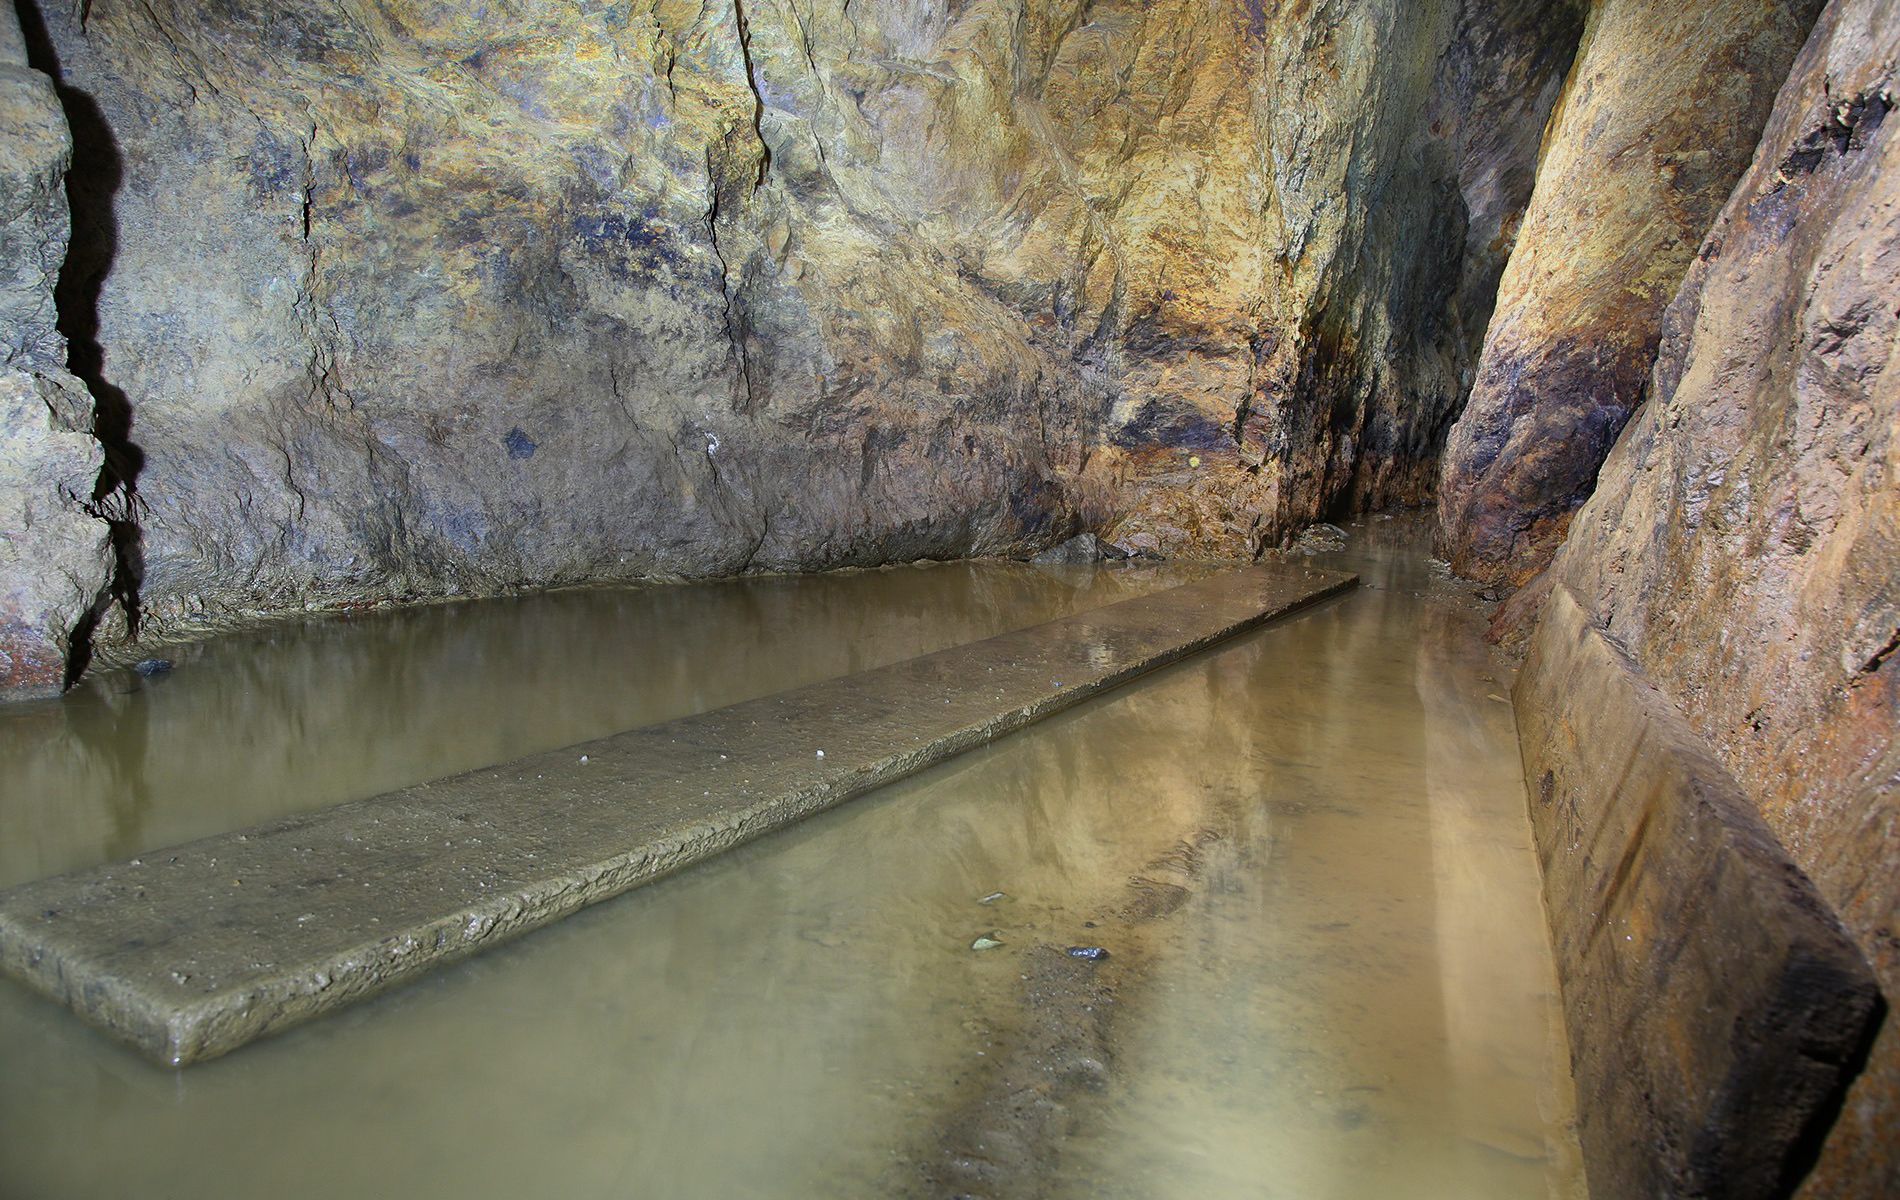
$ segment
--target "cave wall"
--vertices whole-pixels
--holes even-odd
[[[1667,313],[1647,403],[1623,434],[1546,578],[1553,595],[1572,598],[1600,634],[1613,639],[1685,717],[1845,925],[1891,1001],[1900,994],[1900,658],[1900,304],[1900,123],[1892,115],[1900,66],[1900,4],[1892,0],[1831,0],[1768,118],[1759,151],[1714,224]],[[1900,1158],[1891,1135],[1900,1121],[1900,1035],[1890,1014],[1801,1194],[1832,1197],[1900,1195]],[[1563,683],[1532,668],[1519,696],[1533,706],[1561,707]],[[1755,934],[1741,926],[1731,936],[1746,946]],[[1527,760],[1532,779],[1547,765]]]
[[[24,35],[11,10],[0,10],[0,698],[56,694],[64,682],[72,631],[90,619],[113,565],[109,525],[91,511],[104,455],[91,432],[93,403],[83,383],[68,372],[53,294],[66,256],[70,220],[62,181],[72,154],[72,139],[51,79],[29,66]]]
[[[101,437],[115,451],[132,518],[121,588],[160,634],[302,607],[627,578],[712,575],[1030,550],[1089,527],[1136,551],[1247,556],[1326,513],[1430,498],[1438,447],[1456,411],[1581,18],[1575,5],[1544,0],[1327,0],[746,3],[519,0],[478,10],[417,0],[40,0],[46,68],[90,111],[70,185],[78,229],[68,301],[97,315],[82,332],[94,394],[124,398]],[[40,574],[51,559],[27,554],[8,578]],[[123,638],[125,615],[110,613],[100,640]]]
[[[1597,0],[1590,9],[1578,58],[1550,125],[1517,249],[1504,273],[1474,385],[1444,454],[1440,490],[1440,550],[1460,574],[1496,585],[1521,586],[1548,565],[1576,510],[1591,494],[1599,467],[1644,394],[1664,312],[1712,220],[1751,158],[1766,115],[1820,7],[1820,0],[1690,0],[1662,5],[1643,0]]]

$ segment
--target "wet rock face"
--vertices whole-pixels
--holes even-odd
[[[81,6],[46,0],[42,12],[67,85],[97,107],[110,141],[73,189],[96,202],[83,247],[98,260],[99,379],[129,401],[144,611],[161,630],[309,604],[659,575],[705,575],[1041,549],[1088,528],[1134,550],[1248,555],[1326,511],[1424,499],[1531,176],[1536,139],[1576,41],[1575,7],[1546,0],[1111,2],[647,5],[516,0],[501,21],[461,6],[368,0],[178,0]]]
[[[66,252],[69,222],[62,180],[73,147],[51,79],[29,67],[22,33],[10,9],[0,10],[0,700],[56,694],[64,682],[69,650],[66,635],[83,621],[108,577],[112,559],[107,525],[87,512],[103,457],[91,433],[92,402],[82,383],[65,370],[65,344],[58,332],[53,293]]]
[[[1890,1003],[1900,994],[1900,746],[1896,746],[1900,629],[1900,304],[1900,121],[1893,116],[1900,56],[1900,4],[1890,0],[1834,0],[1822,15],[1769,119],[1759,153],[1722,212],[1668,313],[1649,401],[1604,467],[1598,491],[1581,513],[1551,572],[1623,644],[1709,743],[1859,943]],[[1900,1194],[1900,1165],[1891,1134],[1900,1118],[1900,1034],[1891,1015],[1803,1194],[1845,1196]]]
[[[1880,992],[1869,966],[1810,880],[1791,862],[1755,808],[1675,708],[1582,609],[1566,587],[1556,586],[1549,595],[1516,691],[1518,733],[1531,787],[1530,814],[1568,1027],[1581,1145],[1593,1194],[1609,1197],[1785,1198],[1810,1165],[1812,1146],[1824,1135],[1879,1023]]]
[[[1505,271],[1470,400],[1452,433],[1442,466],[1440,548],[1459,573],[1491,583],[1519,586],[1543,569],[1595,484],[1599,467],[1645,391],[1663,314],[1713,217],[1751,157],[1764,119],[1820,5],[1819,0],[1700,0],[1662,5],[1636,0],[1600,0],[1591,9],[1576,67],[1553,119],[1517,250]]]

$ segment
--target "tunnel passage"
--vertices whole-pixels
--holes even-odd
[[[1712,0],[1662,7],[1627,0],[1053,3],[575,6],[523,0],[502,24],[475,10],[401,2],[21,3],[0,67],[9,107],[0,203],[0,687],[49,746],[66,718],[102,745],[139,725],[215,634],[266,636],[315,611],[342,620],[441,601],[954,560],[1057,558],[1098,573],[1350,553],[1368,515],[1430,509],[1450,568],[1481,583],[1497,641],[1521,654],[1565,631],[1626,656],[1633,681],[1566,686],[1543,651],[1478,695],[1519,700],[1527,773],[1604,831],[1653,800],[1615,779],[1566,773],[1554,728],[1581,687],[1607,716],[1679,719],[1696,781],[1727,775],[1729,819],[1652,824],[1569,881],[1580,896],[1694,872],[1674,855],[1741,827],[1803,903],[1894,992],[1894,643],[1891,110],[1893,0]],[[1886,1186],[1900,1063],[1885,1024],[1862,1055],[1828,1043],[1836,1075],[1793,1136],[1735,1136],[1762,1105],[1745,1098],[1703,1121],[1716,1175],[1744,1142],[1781,1161],[1747,1176],[1843,1196]],[[145,822],[229,837],[247,822],[159,784],[127,738],[94,779],[126,845]],[[298,747],[335,802],[419,784],[413,752],[371,739],[344,750],[379,765],[358,776]],[[1602,1181],[1641,1177],[1660,1157],[1587,1113],[1580,1147]],[[511,659],[525,680],[563,671],[616,695],[639,685],[584,671],[589,643]],[[1647,1042],[1577,1020],[1569,1032],[1586,1095],[1592,1050]],[[1601,958],[1568,954],[1555,913],[1565,997],[1589,996]],[[1750,889],[1685,945],[1703,951],[1750,922]],[[1004,1049],[1015,1021],[1036,1025],[1032,988],[983,1016]],[[956,1138],[913,1151],[968,1180],[983,1170]],[[1199,813],[1224,831],[1259,813],[1233,796]],[[995,1110],[976,1081],[953,1105],[973,1130]],[[1381,1110],[1343,1098],[1326,1107],[1347,1134]],[[231,704],[203,719],[287,743]],[[1519,1157],[1555,1163],[1561,1137]],[[1434,1010],[1455,1043],[1461,1007]]]

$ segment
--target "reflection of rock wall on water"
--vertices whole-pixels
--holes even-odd
[[[1141,549],[1245,556],[1328,511],[1424,499],[1531,175],[1537,137],[1578,33],[1568,2],[1311,3],[938,5],[580,6],[529,0],[499,26],[452,5],[191,2],[42,8],[68,92],[96,110],[117,145],[108,218],[77,244],[96,261],[98,378],[126,399],[137,466],[140,600],[157,632],[315,604],[659,575],[700,575],[1034,550],[1087,526]],[[7,577],[45,575],[50,552],[31,551]]]

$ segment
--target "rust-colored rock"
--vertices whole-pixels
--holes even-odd
[[[1424,500],[1531,177],[1537,139],[1580,29],[1570,0],[1107,1],[764,5],[511,3],[505,21],[470,6],[360,0],[154,0],[150,3],[39,6],[70,97],[98,114],[105,140],[74,177],[86,234],[75,243],[98,290],[98,384],[127,400],[140,598],[149,629],[174,635],[267,613],[362,600],[495,592],[597,579],[709,575],[1038,550],[1086,528],[1136,550],[1247,556],[1331,510]]]
[[[1618,445],[1550,571],[1599,625],[1615,635],[1709,745],[1860,946],[1890,1002],[1900,995],[1900,653],[1900,302],[1900,124],[1892,116],[1900,57],[1900,4],[1892,0],[1834,0],[1821,16],[1770,116],[1758,155],[1723,210],[1670,311],[1648,403]],[[1900,1033],[1890,1017],[1803,1193],[1831,1197],[1900,1195]]]
[[[1495,584],[1519,586],[1547,565],[1577,509],[1591,493],[1599,467],[1642,396],[1659,338],[1661,318],[1715,213],[1748,163],[1763,121],[1820,5],[1819,0],[1691,0],[1663,5],[1641,0],[1599,0],[1590,11],[1579,56],[1547,133],[1534,196],[1503,280],[1470,398],[1450,437],[1440,476],[1441,550],[1461,574]]]
[[[1582,1147],[1594,1196],[1753,1200],[1783,1196],[1808,1166],[1807,1151],[1832,1118],[1878,1020],[1879,991],[1866,963],[1812,884],[1791,862],[1743,793],[1677,711],[1560,585],[1547,601],[1517,692],[1520,740],[1532,789],[1531,813],[1568,1024]]]

